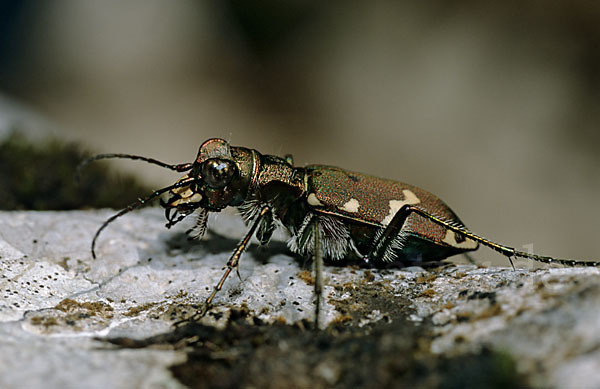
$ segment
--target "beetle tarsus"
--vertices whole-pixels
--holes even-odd
[[[182,320],[177,321],[173,323],[173,326],[177,328],[183,327],[190,324],[195,322],[199,322],[206,314],[210,308],[210,305],[209,305],[205,303],[192,315]]]
[[[456,225],[454,223],[446,221],[420,208],[414,206],[410,206],[410,211],[418,214],[452,231],[461,233],[467,238],[471,239],[508,257],[514,270],[513,257],[517,257],[527,259],[546,264],[558,264],[573,267],[600,267],[600,261],[586,261],[569,259],[557,258],[518,251],[514,248],[491,241],[468,230],[465,227]]]
[[[507,256],[508,259],[510,263],[513,270],[514,271],[516,271],[516,269],[513,262],[512,257],[513,256]]]

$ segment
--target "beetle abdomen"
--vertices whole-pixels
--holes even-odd
[[[382,229],[388,226],[397,211],[405,205],[415,205],[430,213],[450,222],[462,226],[463,224],[449,207],[438,198],[427,191],[411,185],[396,181],[378,178],[360,173],[351,172],[335,167],[314,165],[307,167],[307,185],[306,200],[309,206],[318,212],[348,219],[360,224],[365,224]],[[411,235],[438,246],[455,248],[444,257],[463,251],[475,250],[478,246],[476,242],[458,234],[416,214],[412,214],[408,217],[402,229],[401,234]]]

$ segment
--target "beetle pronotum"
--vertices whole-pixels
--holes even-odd
[[[239,259],[254,234],[261,244],[266,244],[277,226],[285,228],[290,234],[288,245],[292,252],[315,258],[316,323],[318,327],[322,282],[320,273],[324,257],[337,260],[353,254],[367,261],[435,261],[476,249],[481,244],[505,255],[513,266],[512,257],[519,257],[549,264],[555,263],[570,266],[599,266],[600,262],[583,261],[556,258],[523,252],[472,233],[446,204],[429,192],[408,184],[344,170],[336,167],[316,165],[294,168],[291,157],[283,158],[271,155],[263,155],[252,149],[230,146],[226,140],[216,138],[205,141],[200,147],[194,162],[172,165],[150,158],[127,154],[101,154],[83,161],[79,168],[95,160],[111,158],[123,158],[140,160],[186,174],[174,184],[158,190],[128,206],[105,221],[97,231],[92,241],[91,251],[94,258],[96,241],[102,230],[115,219],[141,206],[164,193],[169,192],[169,198],[160,204],[165,208],[166,226],[171,227],[193,213],[198,216],[194,230],[197,237],[205,233],[208,212],[218,212],[229,206],[237,207],[249,228],[228,261],[226,270],[195,317],[203,316],[231,272],[238,267]]]

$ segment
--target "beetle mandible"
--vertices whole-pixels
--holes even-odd
[[[186,174],[174,184],[158,190],[130,205],[105,221],[97,231],[92,241],[91,251],[94,258],[96,241],[102,230],[115,219],[168,191],[168,199],[159,203],[165,208],[166,226],[170,228],[192,213],[198,215],[194,233],[198,238],[205,233],[209,212],[218,212],[229,206],[237,207],[249,228],[228,261],[226,270],[195,317],[203,317],[231,272],[237,269],[240,257],[254,234],[261,244],[267,244],[277,226],[281,226],[289,232],[288,246],[291,251],[301,255],[314,257],[315,267],[316,322],[318,327],[322,283],[321,270],[323,258],[338,260],[350,255],[355,255],[367,261],[438,261],[453,255],[474,250],[481,244],[505,255],[513,266],[512,258],[519,257],[545,263],[556,263],[571,266],[599,266],[600,262],[561,259],[523,252],[472,233],[443,201],[423,189],[404,183],[349,171],[334,166],[312,165],[294,168],[291,156],[283,157],[264,155],[253,149],[232,146],[223,139],[213,138],[203,142],[194,162],[172,165],[150,158],[127,154],[101,154],[85,160],[78,169],[95,160],[111,158],[126,158],[144,161]]]

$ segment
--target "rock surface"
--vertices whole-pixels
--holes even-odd
[[[104,230],[96,246],[97,260],[91,259],[90,244],[94,232],[113,211],[33,212],[0,212],[0,268],[2,297],[0,301],[0,387],[74,387],[85,383],[85,387],[181,387],[168,367],[186,362],[186,350],[174,347],[116,348],[101,339],[120,337],[142,339],[171,331],[173,322],[191,315],[220,278],[229,254],[246,229],[239,218],[225,213],[210,218],[208,235],[201,241],[188,242],[184,233],[192,221],[166,231],[161,210],[148,209],[123,216]],[[426,350],[430,357],[454,358],[487,350],[509,354],[515,361],[517,373],[533,386],[576,387],[600,387],[600,270],[562,268],[540,269],[481,268],[471,265],[452,265],[427,271],[419,267],[373,270],[347,266],[326,266],[322,326],[345,324],[367,329],[379,324],[380,328],[402,316],[418,327],[429,327]],[[215,300],[215,308],[204,318],[204,324],[225,328],[232,309],[243,307],[262,323],[297,323],[304,319],[312,321],[314,313],[311,265],[289,255],[281,235],[265,249],[253,245],[243,256],[238,276],[233,273]],[[338,384],[340,367],[321,363],[315,369],[329,385]],[[366,287],[377,296],[364,294]]]

